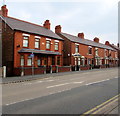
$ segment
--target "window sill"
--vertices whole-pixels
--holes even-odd
[[[31,49],[28,47],[23,47],[21,48],[26,48]]]
[[[52,51],[50,49],[46,49],[48,51]]]

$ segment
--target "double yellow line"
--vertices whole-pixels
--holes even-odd
[[[107,104],[112,103],[116,101],[117,101],[120,96],[120,94],[117,95],[110,99],[101,104],[90,110],[81,115],[82,116],[86,116],[92,114],[96,114],[101,110],[105,108]]]

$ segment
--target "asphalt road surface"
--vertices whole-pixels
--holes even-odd
[[[69,75],[53,77],[29,82],[26,82],[14,84],[3,85],[3,114],[81,114],[104,102],[118,94],[118,69],[116,68],[112,68],[110,69],[98,70],[90,72],[91,71]]]

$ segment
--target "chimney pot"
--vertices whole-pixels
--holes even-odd
[[[43,25],[43,27],[48,28],[46,29],[50,29],[50,25],[51,25],[49,20],[46,20]]]
[[[84,33],[78,33],[78,37],[82,39],[84,39]]]
[[[94,40],[94,42],[99,43],[99,38],[95,37]]]
[[[108,45],[109,47],[110,44],[108,40],[107,42],[106,40],[105,45]]]
[[[1,7],[0,14],[5,17],[9,16],[8,15],[8,10],[6,6],[7,5],[5,5]]]
[[[55,28],[55,33],[61,33],[61,25],[57,25]]]
[[[117,45],[118,49],[119,47],[119,42]]]

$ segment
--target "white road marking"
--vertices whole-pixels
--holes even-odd
[[[47,81],[43,81],[46,82],[51,82],[55,80],[45,80]]]
[[[99,83],[110,80],[111,79],[106,79],[104,80],[98,81],[86,84],[84,85],[90,85],[94,84]]]
[[[62,83],[64,84],[60,84],[51,86],[46,87],[46,88],[50,88],[57,87],[69,84],[71,83]]]
[[[32,83],[28,83],[24,82],[23,85],[25,85],[36,84],[46,82],[51,82],[55,80],[46,80],[44,81],[37,81]]]
[[[117,78],[119,77],[115,77],[113,78]]]
[[[80,82],[72,82],[75,84],[79,84],[84,82],[82,81]]]
[[[51,86],[46,87],[46,88],[50,88],[57,87],[70,84],[79,84],[85,82],[83,81],[79,82],[73,82],[60,84]]]
[[[13,102],[8,104],[4,104],[7,106],[11,105],[22,102],[35,99],[38,98],[37,96],[36,98],[32,98],[26,99],[19,101]],[[67,89],[55,92],[48,93],[48,95],[52,95],[53,94],[59,93],[64,91],[71,90],[71,88],[69,89]],[[44,96],[40,96],[38,97],[48,96],[46,95],[42,95]]]
[[[49,86],[47,88],[58,87],[59,86],[67,85],[67,84],[80,84],[83,83],[84,81],[81,81],[81,82],[71,82],[71,83],[63,83],[63,84],[58,84],[59,85]],[[12,102],[13,103],[5,104],[7,107],[8,105],[16,104],[16,103],[24,102],[24,101],[32,100],[32,99],[36,99],[36,98],[29,98],[29,99],[25,99],[20,101]],[[101,80],[101,81],[96,81],[96,82],[89,83],[84,85],[91,85],[91,84],[99,83],[104,81],[110,80],[111,79]],[[52,92],[47,95],[55,94],[55,93],[63,92],[63,91],[71,90],[71,88],[70,89],[65,89],[65,90],[57,91],[57,92]],[[44,81],[38,81],[40,83]],[[39,96],[39,97],[43,97],[44,95],[43,96]],[[118,77],[114,77],[114,78],[118,78]],[[52,80],[49,80],[49,81],[52,81]],[[29,83],[29,84],[32,84],[32,83]],[[47,96],[45,95],[45,96]],[[38,98],[38,97],[37,97]]]

